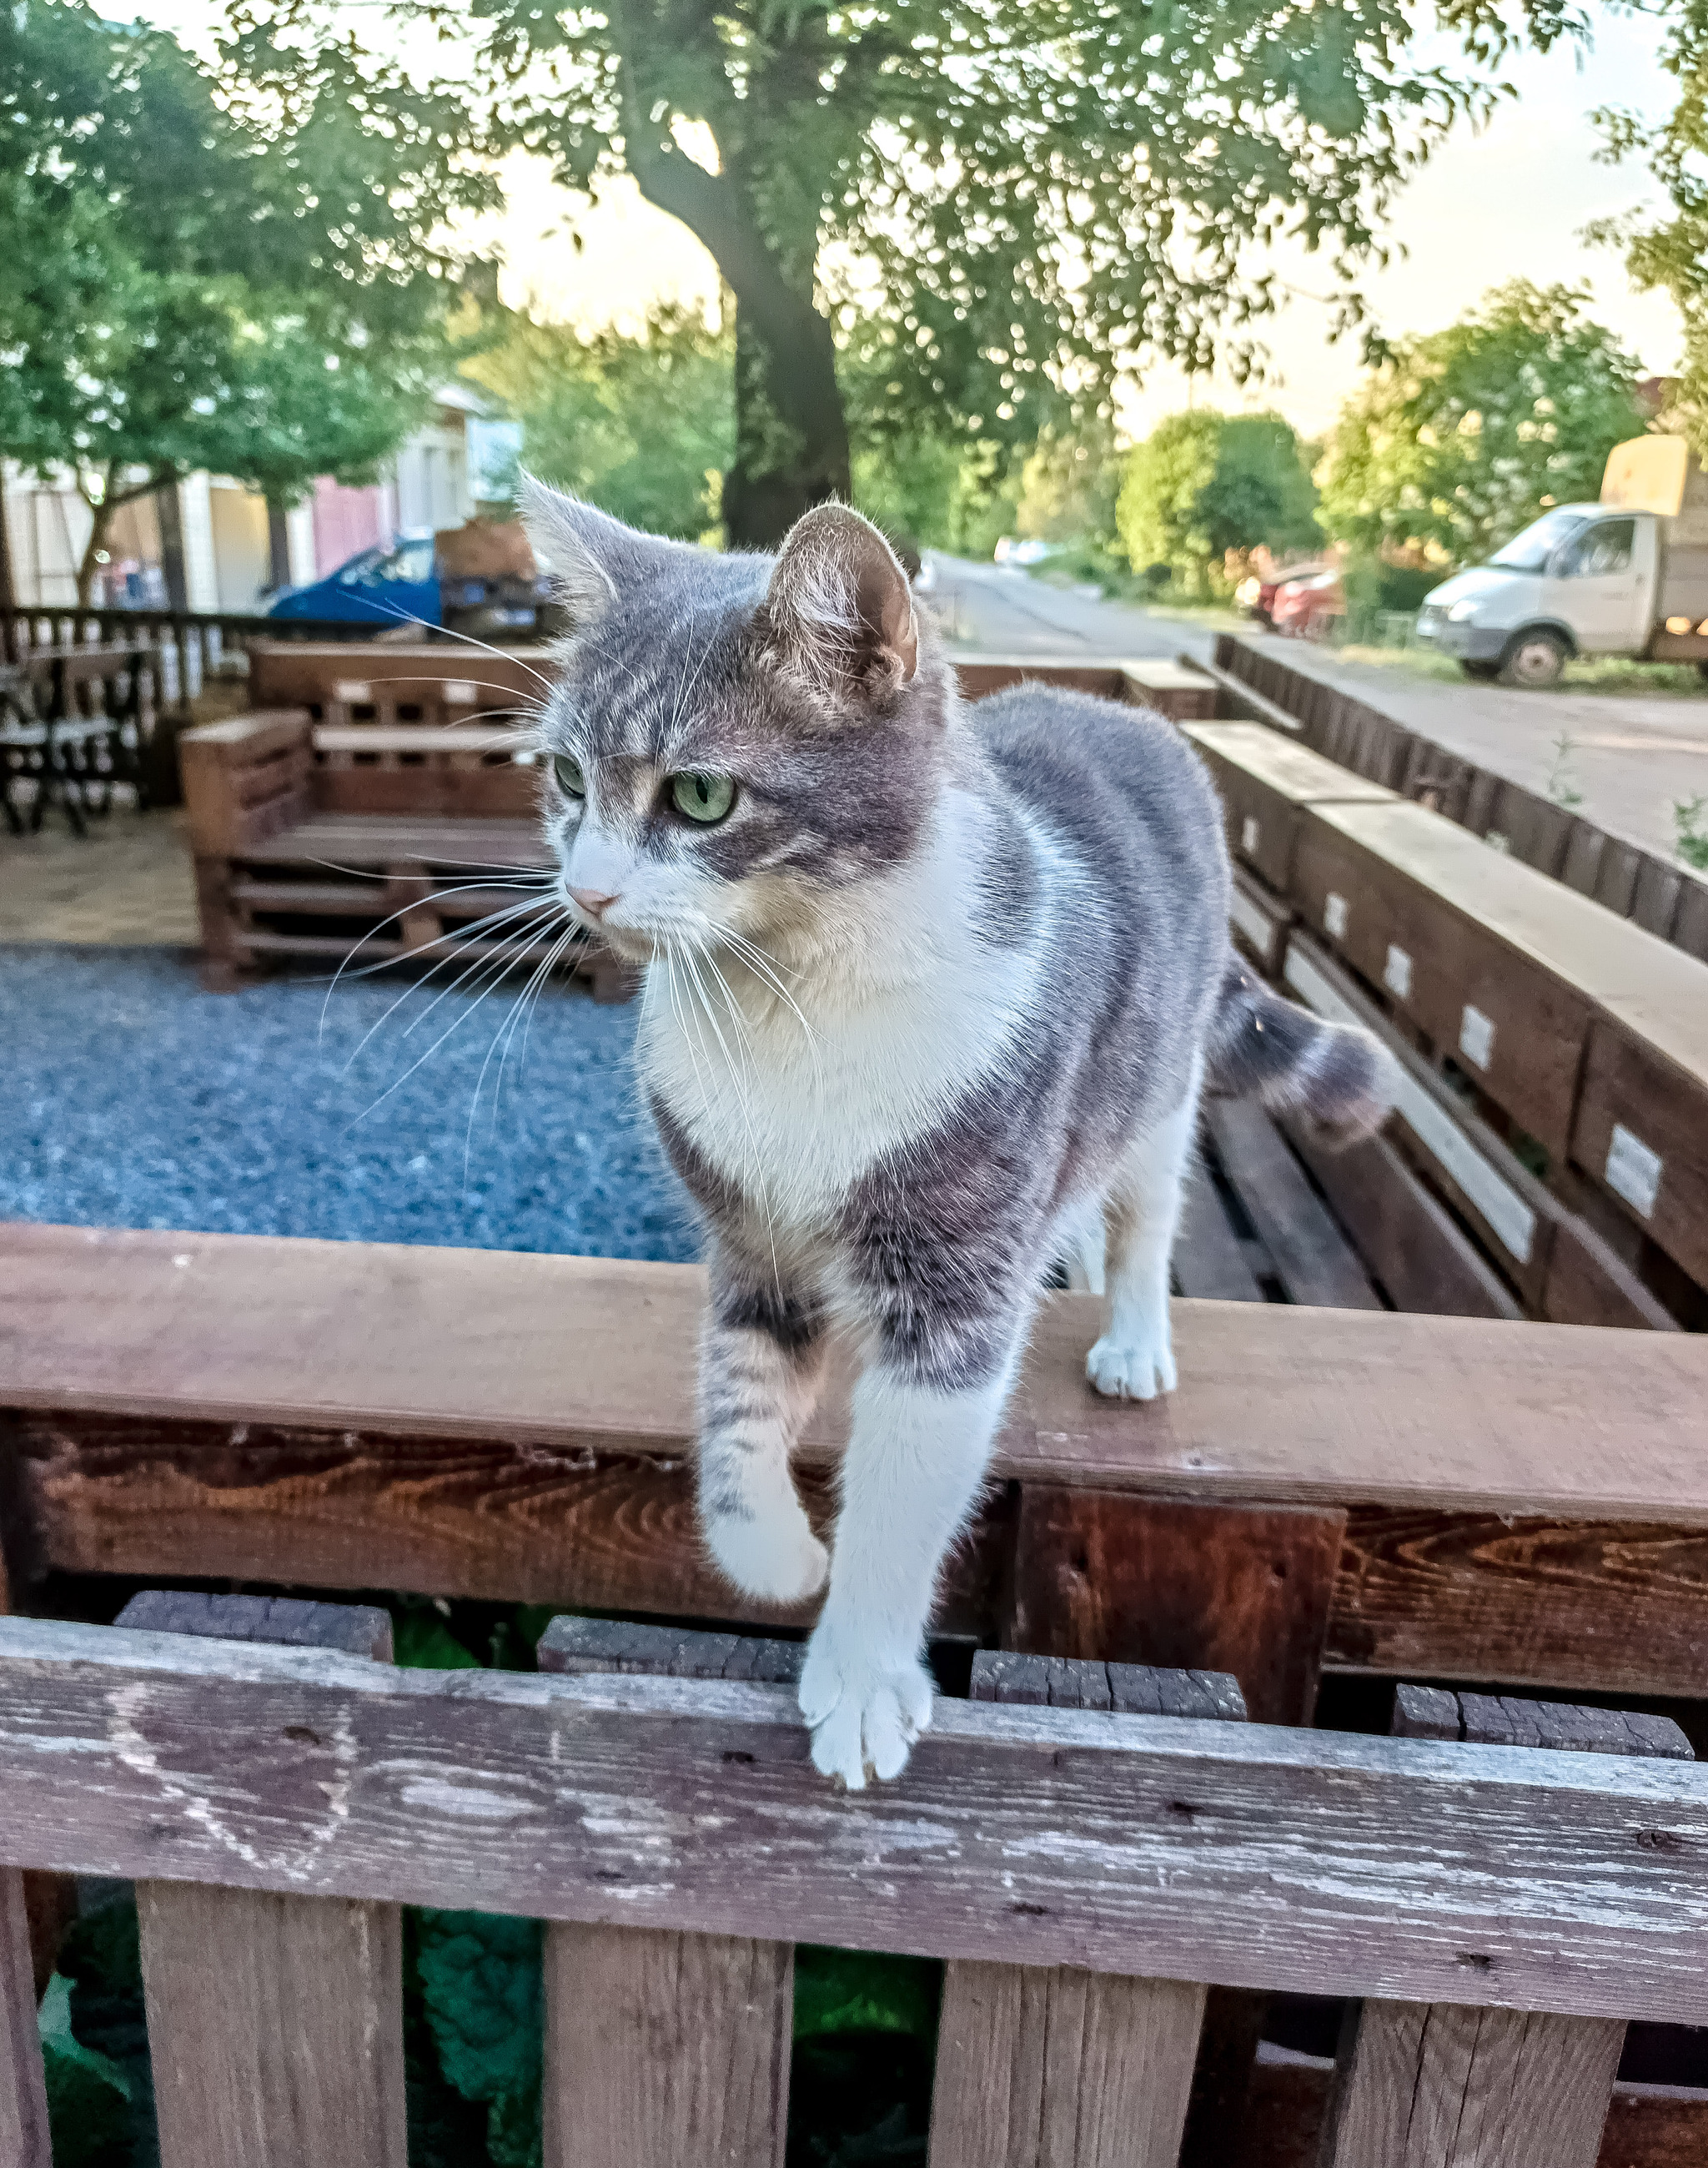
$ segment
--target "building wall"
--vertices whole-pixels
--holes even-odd
[[[267,509],[264,499],[227,481],[215,481],[210,492],[210,543],[219,610],[246,614],[257,610],[270,575],[270,550]]]
[[[394,526],[385,484],[352,489],[325,477],[316,482],[312,500],[312,537],[316,570],[309,577],[326,577],[358,553],[391,539]]]

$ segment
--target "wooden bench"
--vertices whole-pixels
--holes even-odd
[[[1302,740],[1334,761],[1430,806],[1491,843],[1702,960],[1708,960],[1708,877],[1627,842],[1542,795],[1449,751],[1274,652],[1224,635],[1217,638],[1216,663],[1204,667],[1221,690],[1225,711],[1264,721]]]
[[[1529,1315],[1557,1321],[1678,1330],[1676,1320],[1594,1228],[1541,1182],[1425,1059],[1400,1035],[1352,977],[1313,938],[1295,929],[1288,938],[1279,975],[1290,994],[1331,1021],[1358,1024],[1383,1041],[1400,1067],[1400,1098],[1387,1134],[1345,1152],[1326,1153],[1297,1124],[1289,1133],[1367,1256],[1392,1264],[1383,1276],[1399,1308],[1510,1315],[1465,1228],[1515,1291]]]
[[[597,999],[623,1000],[633,976],[600,946],[577,939],[556,952],[563,917],[544,906],[533,917],[499,917],[527,900],[517,881],[538,876],[543,898],[555,862],[538,829],[531,732],[499,725],[314,724],[305,709],[247,715],[184,733],[180,756],[203,931],[205,983],[224,991],[271,958],[346,958],[359,947],[362,960],[435,962],[454,950],[459,963],[536,968],[558,953],[557,969],[590,979]],[[469,930],[490,917],[488,934]]]
[[[1159,658],[1083,662],[1072,659],[984,658],[957,661],[955,666],[962,694],[972,700],[1027,681],[1045,683],[1152,709],[1179,722],[1209,719],[1215,712],[1217,689],[1213,681],[1189,662]]]
[[[328,643],[257,641],[249,649],[249,698],[257,709],[304,708],[317,725],[452,727],[531,718],[555,676],[548,647],[507,651],[459,642]]]
[[[556,2168],[679,2168],[686,2161],[780,2164],[788,2114],[793,1943],[907,1952],[946,1961],[929,2154],[931,2168],[1175,2168],[1212,1989],[1355,1997],[1325,2119],[1329,2168],[1595,2168],[1627,2020],[1708,2022],[1700,1947],[1708,1926],[1708,1773],[1626,1736],[1624,1751],[1306,1732],[1249,1723],[1211,1686],[1188,1714],[1157,1714],[1173,1682],[1098,1664],[1013,1682],[1000,1659],[985,1667],[986,1698],[942,1700],[901,1782],[857,1797],[834,1795],[811,1767],[791,1687],[728,1676],[728,1656],[684,1645],[602,1672],[570,1625],[563,1668],[539,1674],[416,1672],[326,1649],[8,1618],[0,1627],[0,2149],[9,2168],[48,2168],[45,2103],[29,1974],[18,1926],[18,1867],[136,1877],[163,2156],[188,2168],[390,2168],[405,2157],[400,1905],[422,1904],[544,1919],[544,2161]]]
[[[1392,804],[1313,805],[1306,810],[1292,894],[1302,919],[1471,1076],[1514,1121],[1561,1160],[1567,1155],[1591,1021],[1599,1013],[1620,1020],[1630,1034],[1697,1012],[1708,999],[1708,968],[1420,807]]]
[[[1392,803],[1396,795],[1257,722],[1187,723],[1183,733],[1204,757],[1224,804],[1229,852],[1237,863],[1248,866],[1280,896],[1287,896],[1294,888],[1295,858],[1305,806],[1319,803]]]

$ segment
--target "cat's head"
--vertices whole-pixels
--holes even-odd
[[[527,523],[570,616],[562,677],[544,710],[544,817],[573,910],[629,960],[644,961],[660,949],[712,948],[731,934],[773,948],[811,947],[854,885],[879,878],[913,853],[939,789],[954,701],[948,675],[915,610],[907,577],[878,530],[847,507],[827,504],[803,517],[777,556],[718,554],[650,536],[536,483],[527,490]]]

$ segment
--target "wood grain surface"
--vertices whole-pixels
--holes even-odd
[[[1254,1103],[1212,1099],[1207,1103],[1207,1124],[1227,1177],[1245,1206],[1292,1304],[1346,1310],[1382,1310],[1382,1302],[1346,1235],[1317,1195],[1270,1114]]]
[[[1308,1723],[1313,1705],[1345,1525],[1344,1512],[1201,1504],[1098,1493],[1038,1484],[1023,1487],[1015,1553],[1013,1613],[1004,1637],[1007,1645],[1039,1654],[1233,1675],[1254,1721],[1274,1724]]]
[[[400,1913],[390,1904],[148,1880],[137,1884],[141,1949],[162,2161],[171,2168],[406,2168]],[[371,1607],[145,1590],[125,1607],[125,1627],[149,1634],[332,1651],[358,1661],[389,1662],[392,1655],[390,1618]]]
[[[1644,1695],[1695,1696],[1708,1670],[1708,1538],[1698,1530],[1654,1522],[1568,1522],[1355,1507],[1350,1512],[1330,1614],[1325,1661],[1331,1666]]]
[[[1206,1996],[1203,1987],[1175,1981],[1111,1978],[1075,1969],[969,1963],[949,1967],[940,2021],[929,2168],[1175,2168]]]
[[[51,2168],[46,2097],[22,1876],[15,1867],[0,1865],[0,2160],[9,2168]]]
[[[522,1254],[12,1225],[0,1230],[0,1265],[9,1294],[0,1322],[0,1407],[216,1421],[239,1429],[256,1423],[680,1458],[693,1430],[688,1371],[657,1356],[693,1340],[703,1286],[694,1268]],[[1188,1495],[1311,1503],[1413,1505],[1708,1526],[1708,1459],[1700,1450],[1708,1347],[1705,1336],[1182,1301],[1175,1305],[1180,1391],[1146,1406],[1100,1400],[1084,1383],[1084,1355],[1101,1326],[1095,1298],[1063,1295],[1044,1303],[1000,1443],[999,1475]],[[821,1466],[835,1457],[845,1405],[833,1395],[804,1442],[804,1458]]]
[[[15,1863],[725,1935],[735,1934],[1313,1992],[1708,2022],[1708,1771],[1691,1765],[940,1700],[903,1780],[860,1795],[838,1794],[810,1767],[808,1739],[788,1688],[650,1679],[406,1671],[334,1655],[11,1618],[0,1622],[0,1825]]]
[[[612,1926],[559,1924],[548,1928],[545,1942],[545,2168],[782,2168],[786,2139],[793,1986],[793,1943]]]
[[[1365,2004],[1350,2065],[1343,2065],[1322,2155],[1323,2168],[1595,2168],[1625,2030],[1618,2021],[1495,2010],[1370,2001]]]

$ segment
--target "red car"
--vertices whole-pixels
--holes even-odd
[[[1234,595],[1237,606],[1250,613],[1260,623],[1273,625],[1277,597],[1281,588],[1333,569],[1329,565],[1318,561],[1272,571],[1266,576],[1254,574],[1240,583]]]
[[[1329,566],[1302,575],[1296,574],[1278,583],[1270,609],[1270,620],[1276,632],[1288,636],[1316,640],[1325,637],[1333,622],[1345,617],[1346,603],[1339,571]]]

